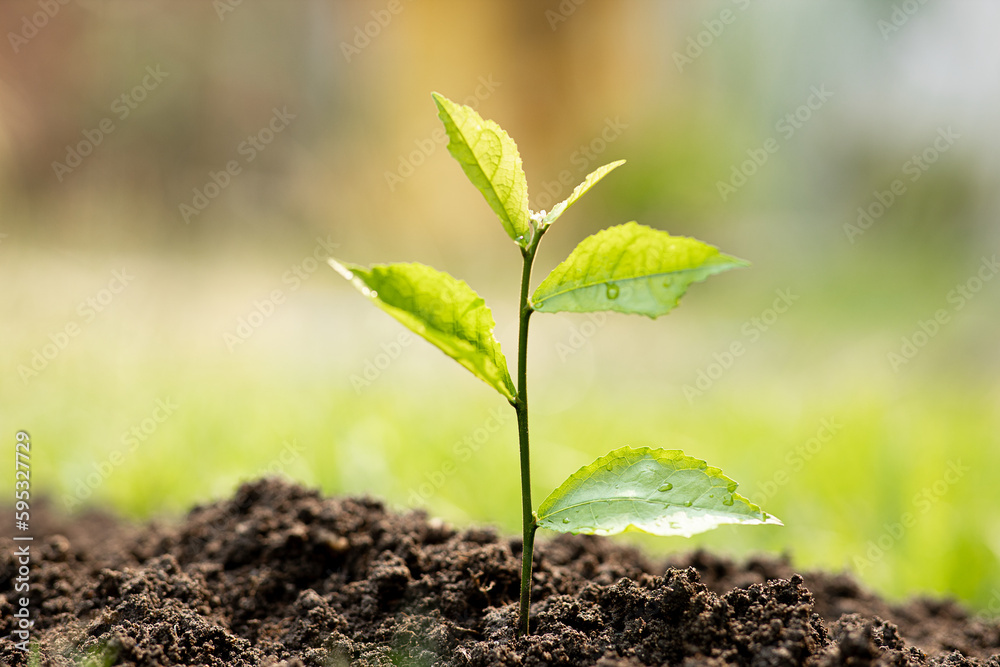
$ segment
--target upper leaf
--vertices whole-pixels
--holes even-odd
[[[467,177],[480,191],[503,225],[510,237],[522,247],[528,243],[530,235],[530,215],[528,207],[527,183],[517,145],[498,124],[490,120],[485,120],[471,107],[457,104],[437,93],[432,93],[433,97],[450,140],[448,146],[449,152],[460,164]]]
[[[378,265],[367,268],[330,259],[330,265],[376,305],[450,356],[509,400],[514,400],[516,391],[508,370],[505,358],[494,335],[495,322],[491,312],[481,297],[464,282],[428,266],[417,263]]]
[[[532,295],[533,310],[544,312],[575,312],[612,311],[641,314],[653,318],[667,313],[675,307],[691,283],[701,281],[713,274],[748,265],[746,261],[720,253],[717,248],[692,238],[672,236],[665,232],[631,222],[603,230],[583,240],[566,259],[549,274]]]
[[[610,535],[631,530],[659,535],[677,535],[689,537],[724,524],[782,524],[779,520],[735,492],[738,485],[715,467],[708,467],[704,461],[686,456],[679,450],[622,447],[584,467],[570,477],[543,502],[537,513],[538,525],[559,532]]]
[[[590,173],[573,191],[567,199],[554,206],[548,214],[543,217],[540,226],[544,228],[548,226],[558,218],[584,194],[605,176],[619,166],[625,163],[625,160],[619,160],[603,166]]]

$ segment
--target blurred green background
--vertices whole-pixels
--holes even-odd
[[[513,359],[519,254],[440,141],[431,91],[474,104],[519,142],[534,208],[549,208],[589,171],[616,158],[629,160],[560,221],[542,244],[534,285],[588,233],[630,220],[700,238],[754,264],[694,286],[678,310],[657,322],[637,317],[535,316],[529,350],[536,503],[575,469],[621,444],[677,447],[722,467],[747,495],[784,520],[785,528],[724,528],[690,540],[626,538],[658,554],[703,545],[729,553],[790,552],[798,564],[856,571],[868,585],[894,598],[923,591],[958,596],[982,611],[1000,611],[1000,382],[998,247],[1000,243],[1000,46],[995,37],[1000,8],[992,2],[499,2],[125,2],[76,0],[68,3],[4,2],[0,8],[7,43],[0,49],[0,332],[2,431],[11,448],[17,428],[31,432],[35,489],[70,511],[101,504],[136,518],[174,513],[230,493],[241,480],[276,472],[331,493],[374,494],[399,507],[420,506],[459,525],[491,523],[512,534],[520,522],[514,412],[490,389],[424,342],[399,337],[403,327],[372,307],[320,260],[331,253],[352,262],[422,261],[467,280],[496,311],[498,338]]]

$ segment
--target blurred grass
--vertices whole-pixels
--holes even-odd
[[[333,493],[378,495],[396,506],[422,505],[457,524],[490,523],[516,534],[519,518],[516,436],[512,410],[488,388],[423,342],[392,348],[401,327],[353,295],[330,271],[319,271],[285,300],[250,338],[228,353],[223,335],[278,283],[279,270],[235,262],[201,269],[166,258],[133,258],[64,266],[35,257],[7,263],[0,271],[6,281],[32,271],[41,278],[4,304],[26,313],[45,290],[67,295],[61,308],[39,298],[32,331],[4,327],[1,341],[9,370],[25,362],[75,311],[73,305],[108,281],[104,267],[128,263],[138,277],[37,376],[24,383],[12,373],[2,385],[4,414],[18,416],[4,431],[25,428],[32,434],[36,490],[55,495],[61,508],[100,503],[135,518],[182,513],[194,503],[227,496],[240,481],[273,471]],[[751,345],[741,332],[742,317],[761,310],[727,304],[727,293],[740,288],[720,283],[714,290],[698,285],[678,312],[659,321],[623,317],[585,328],[586,318],[535,318],[531,351],[534,505],[575,469],[620,444],[674,447],[708,460],[741,483],[740,491],[785,521],[785,528],[724,528],[690,540],[623,538],[658,553],[704,546],[736,554],[789,551],[799,565],[854,569],[871,586],[893,598],[922,591],[953,595],[984,609],[1000,584],[998,569],[1000,488],[993,481],[1000,464],[1000,393],[991,374],[948,361],[965,334],[958,320],[897,374],[884,361],[902,324],[884,334],[877,318],[862,325],[838,314],[839,301],[810,294]],[[700,397],[688,402],[683,390],[734,340],[744,340],[747,350]],[[158,399],[178,407],[133,450],[122,440],[131,428],[151,425]],[[969,304],[962,321],[989,318],[990,299]],[[368,362],[384,366],[367,386],[360,383]],[[834,433],[802,453],[826,421]],[[940,481],[956,461],[963,472],[954,483]],[[509,303],[497,303],[498,322],[509,321]],[[907,511],[915,518],[901,533],[896,526]],[[497,334],[508,347],[512,332],[501,324]],[[906,309],[883,319],[909,322]],[[117,467],[106,463],[117,449],[124,459]],[[817,333],[816,321],[841,323]]]

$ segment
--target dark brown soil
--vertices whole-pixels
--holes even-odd
[[[787,561],[765,557],[738,564],[701,552],[678,557],[667,568],[607,539],[563,536],[537,546],[531,637],[514,638],[521,542],[487,529],[455,530],[420,513],[396,514],[370,499],[331,498],[282,481],[266,480],[242,486],[231,500],[193,509],[182,525],[129,526],[98,514],[65,519],[35,509],[31,605],[42,664],[270,666],[321,665],[663,665],[1000,665],[1000,623],[974,619],[955,603],[922,599],[891,606],[858,586],[849,576],[823,573],[796,574]],[[0,662],[27,665],[29,658],[13,643],[16,559],[6,547],[0,561]]]

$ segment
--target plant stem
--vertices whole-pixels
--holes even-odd
[[[518,374],[517,399],[514,405],[517,415],[519,441],[522,507],[522,533],[523,537],[519,624],[518,635],[529,635],[530,594],[532,581],[533,549],[534,536],[537,526],[532,507],[530,481],[530,460],[527,393],[527,347],[529,318],[533,310],[528,299],[531,269],[538,242],[545,230],[542,228],[535,232],[531,241],[527,247],[522,249],[523,263],[519,307]]]

